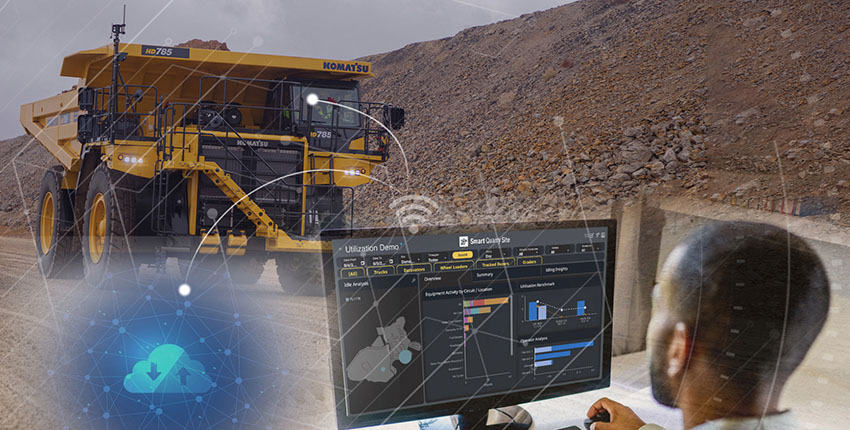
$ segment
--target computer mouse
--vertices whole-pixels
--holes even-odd
[[[591,430],[591,425],[595,422],[610,422],[610,414],[606,411],[602,411],[595,416],[591,418],[589,418],[584,421],[584,425],[587,430]]]

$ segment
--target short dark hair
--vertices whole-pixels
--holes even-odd
[[[697,229],[684,242],[683,254],[673,272],[672,302],[676,316],[690,326],[695,345],[703,356],[712,360],[721,377],[752,383],[762,382],[778,370],[779,381],[784,382],[802,361],[824,324],[829,310],[830,294],[829,280],[821,259],[804,240],[782,228],[766,224],[746,222],[714,222]]]

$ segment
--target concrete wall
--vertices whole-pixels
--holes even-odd
[[[741,220],[770,223],[784,228],[806,239],[823,260],[828,270],[834,297],[850,298],[850,229],[811,219],[751,210],[712,203],[681,199],[666,199],[662,201],[641,199],[616,205],[611,213],[618,221],[618,245],[615,278],[613,353],[619,355],[645,349],[645,335],[651,312],[651,294],[656,274],[669,254],[687,234],[702,224],[716,220]]]
[[[615,271],[615,286],[613,323],[613,355],[619,355],[645,349],[645,335],[650,316],[651,294],[655,281],[655,276],[658,265],[662,232],[665,223],[664,212],[653,205],[648,204],[644,198],[634,201],[615,205],[612,214],[618,221],[617,253]]]

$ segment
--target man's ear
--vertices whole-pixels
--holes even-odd
[[[669,378],[679,378],[686,368],[691,347],[691,341],[690,334],[686,325],[682,322],[677,322],[673,330],[671,340],[667,352],[667,367],[666,371]]]

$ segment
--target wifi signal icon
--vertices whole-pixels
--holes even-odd
[[[439,205],[427,196],[417,195],[406,195],[392,201],[389,207],[394,210],[397,217],[401,225],[407,227],[411,233],[416,234],[419,230],[419,226],[425,224],[430,216],[439,209]]]

